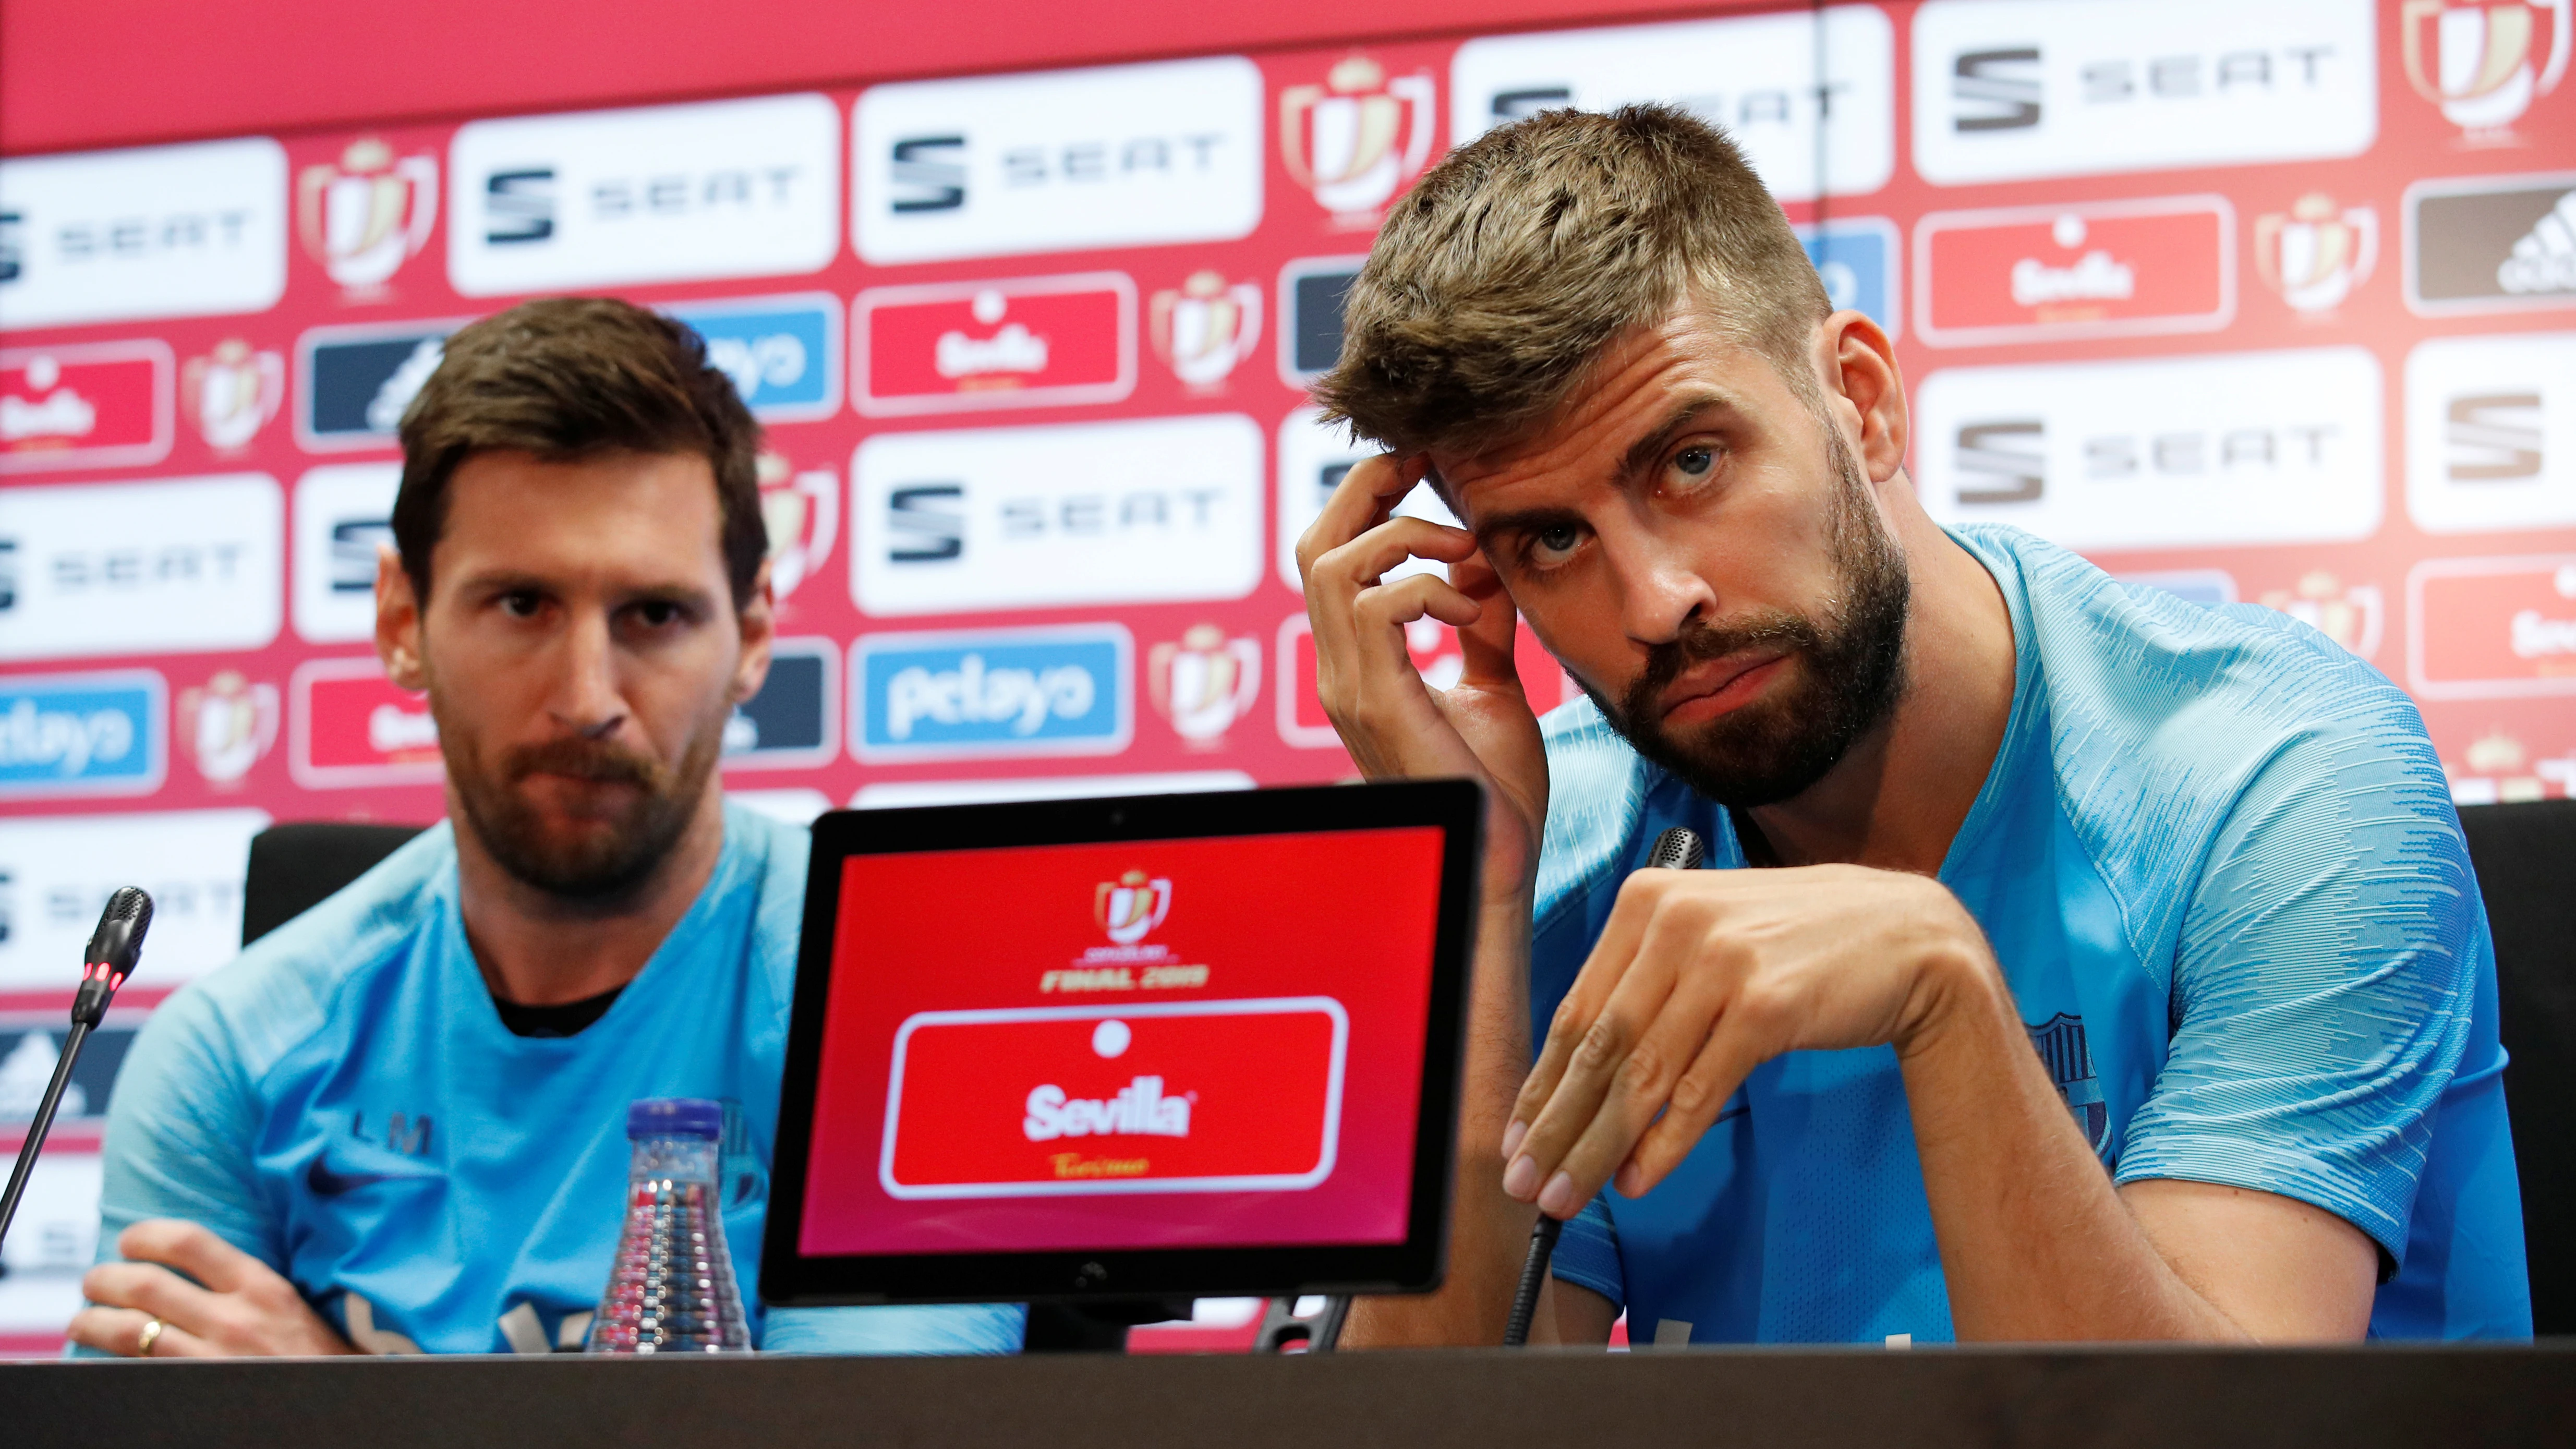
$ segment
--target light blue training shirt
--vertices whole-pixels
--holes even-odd
[[[2073,554],[2006,526],[1962,526],[1950,532],[1992,574],[2010,611],[2017,677],[2005,739],[1938,875],[1984,929],[2037,1051],[2114,1182],[2184,1178],[2306,1200],[2354,1224],[2385,1251],[2370,1331],[2388,1338],[2528,1337],[2531,1321],[2518,1187],[2502,1092],[2495,971],[2487,923],[2440,763],[2411,701],[2377,672],[2306,626],[2259,607],[2201,608],[2154,589],[2123,585]],[[1605,1189],[1565,1231],[1553,1271],[1625,1308],[1633,1343],[1951,1339],[1950,1307],[1899,1071],[1891,1048],[1789,1054],[1760,1066],[1678,1170],[1636,1200]],[[1727,811],[1638,756],[1585,699],[1551,712],[1544,723],[1552,787],[1534,918],[1531,1010],[1540,1035],[1604,926],[1622,881],[1670,825],[1697,829],[1719,869],[1747,864]]]
[[[762,1316],[755,1296],[809,853],[807,831],[728,805],[722,854],[707,886],[645,966],[595,1023],[567,1038],[516,1037],[504,1027],[462,931],[453,830],[434,826],[329,900],[250,946],[239,959],[176,993],[151,1014],[122,1066],[109,1108],[103,1151],[101,1260],[114,1260],[117,1233],[143,1218],[181,1218],[202,1224],[289,1278],[324,1318],[362,1349],[391,1352],[542,1352],[576,1347],[605,1286],[620,1227],[629,1167],[625,1112],[638,1098],[697,1097],[727,1104],[723,1222],[758,1344],[769,1352],[997,1353],[1020,1348],[1024,1311],[1017,1305],[776,1310]]]

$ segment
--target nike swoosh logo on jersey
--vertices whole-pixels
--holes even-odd
[[[402,1173],[371,1172],[343,1173],[328,1168],[325,1156],[317,1156],[308,1166],[305,1176],[307,1188],[317,1196],[338,1196],[362,1187],[388,1181],[433,1179],[444,1175],[434,1172]]]

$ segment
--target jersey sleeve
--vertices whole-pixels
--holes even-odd
[[[117,1238],[125,1228],[145,1219],[174,1218],[198,1223],[281,1273],[286,1267],[279,1213],[260,1191],[251,1152],[261,1130],[261,1109],[217,1008],[204,992],[183,990],[152,1011],[122,1063],[108,1108],[103,1142],[99,1261],[118,1261]]]
[[[2401,1263],[2440,1100],[2468,1046],[2486,929],[2476,885],[2440,766],[2411,706],[2392,699],[2376,719],[2315,724],[2279,747],[2256,769],[2215,838],[2180,930],[2170,999],[2174,1025],[2165,1068],[2131,1125],[2114,1174],[2119,1182],[2168,1177],[2242,1187],[2301,1199],[2352,1222]]]
[[[1617,1234],[1603,1195],[1597,1194],[1576,1217],[1566,1222],[1551,1262],[1551,1276],[1602,1295],[1616,1307],[1625,1308],[1624,1275],[1619,1256]]]
[[[1020,1352],[1025,1332],[1025,1307],[1016,1303],[804,1309],[776,1308],[768,1312],[761,1348],[766,1353],[805,1355],[997,1355]]]

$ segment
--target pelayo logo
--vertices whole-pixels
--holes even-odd
[[[167,763],[166,686],[160,674],[144,670],[0,678],[0,800],[69,795],[129,795],[150,793],[162,783]]]
[[[1120,624],[1097,624],[1005,631],[868,635],[852,647],[854,753],[864,761],[880,761],[972,756],[1103,754],[1124,750],[1132,735],[1134,650],[1131,634]]]
[[[765,421],[810,421],[831,417],[839,405],[840,309],[834,297],[818,293],[765,298],[674,304],[666,309],[672,317],[691,328],[705,341],[709,363],[729,377],[753,414]]]

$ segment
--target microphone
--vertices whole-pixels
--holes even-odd
[[[1503,1343],[1510,1347],[1525,1346],[1537,1303],[1564,1221],[1542,1211],[1535,1223],[1510,1312]],[[1706,855],[1703,839],[1688,827],[1675,826],[1660,833],[1643,869],[1697,869]]]
[[[71,1010],[72,1025],[0,1200],[0,1244],[4,1240],[87,1034],[99,1025],[115,993],[135,969],[153,913],[152,898],[139,888],[120,888],[110,897],[84,954],[82,980]]]

